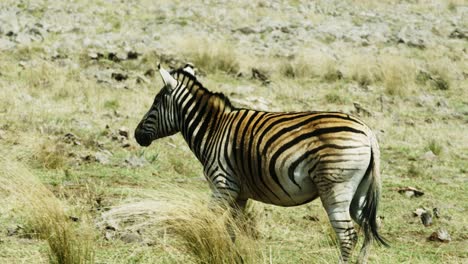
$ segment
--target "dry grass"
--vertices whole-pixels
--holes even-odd
[[[326,81],[334,81],[342,77],[337,68],[336,61],[329,55],[317,49],[305,49],[300,51],[291,59],[290,58],[281,60],[278,64],[277,69],[273,69],[279,72],[283,77],[300,79],[305,78],[311,79],[312,78],[320,78]]]
[[[0,170],[0,190],[9,194],[11,199],[15,200],[18,204],[17,208],[24,222],[24,229],[30,231],[35,236],[46,241],[49,247],[48,255],[50,263],[70,264],[77,264],[94,263],[94,236],[92,230],[84,218],[80,223],[72,222],[66,212],[62,203],[24,167],[14,162],[6,160],[2,158],[0,161],[1,172]]]
[[[201,69],[204,73],[214,73],[221,71],[230,74],[237,74],[241,68],[235,48],[229,43],[223,40],[210,40],[209,38],[187,37],[182,40],[175,40],[175,41],[182,51],[187,60],[195,64],[197,68]]]
[[[221,208],[213,208],[209,209],[205,206],[195,206],[191,205],[180,208],[171,212],[170,217],[167,223],[169,227],[180,239],[182,245],[187,253],[191,255],[196,263],[258,263],[261,259],[261,253],[256,246],[256,241],[251,238],[245,227],[244,222],[233,218],[231,213]],[[233,243],[231,235],[236,238]]]
[[[416,68],[412,62],[412,61],[403,57],[394,55],[385,55],[379,58],[381,63],[380,62],[381,77],[385,92],[389,95],[400,96],[404,96],[411,93],[414,89],[414,84],[416,77]]]
[[[98,226],[105,227],[109,222],[127,232],[143,231],[147,239],[156,241],[165,248],[166,252],[176,251],[185,255],[185,261],[196,263],[259,263],[262,259],[262,248],[256,246],[260,241],[260,227],[262,223],[259,210],[251,204],[247,206],[245,214],[235,217],[224,205],[212,204],[208,206],[206,195],[192,192],[172,184],[164,186],[164,191],[139,193],[146,198],[139,201],[130,201],[113,207],[102,215],[102,219]],[[234,243],[232,237],[236,237]],[[162,234],[162,238],[157,236]]]

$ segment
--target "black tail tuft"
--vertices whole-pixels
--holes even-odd
[[[377,214],[380,196],[380,184],[376,178],[372,176],[371,183],[367,192],[363,208],[360,217],[362,223],[361,225],[364,231],[366,241],[370,243],[370,240],[375,239],[379,245],[389,247],[388,242],[378,233]],[[371,157],[370,166],[372,166],[373,162],[373,157]],[[372,170],[373,174],[378,172]]]

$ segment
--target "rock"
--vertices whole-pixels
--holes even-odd
[[[149,69],[145,71],[144,76],[149,77],[153,77],[155,74],[155,70],[153,69]]]
[[[271,102],[265,99],[266,98],[249,96],[242,99],[238,98],[230,98],[231,101],[237,105],[244,107],[251,108],[263,111],[268,111],[270,108]]]
[[[115,80],[120,82],[128,79],[128,75],[123,73],[118,72],[114,72],[112,73],[111,74],[111,78]]]
[[[106,231],[104,237],[105,235],[105,239],[108,241],[113,240],[115,236],[116,235],[114,231]]]
[[[425,152],[424,154],[420,156],[420,159],[428,160],[429,161],[433,161],[437,159],[437,157],[433,152],[429,150],[430,151]]]
[[[264,70],[259,69],[255,68],[252,68],[252,78],[260,80],[264,85],[270,83],[269,77],[268,73]]]
[[[0,140],[5,138],[5,133],[6,135],[5,131],[0,129]]]
[[[369,117],[372,116],[371,112],[366,109],[359,104],[360,103],[355,102],[353,103],[355,110],[356,111],[352,111],[353,113],[359,116],[365,116]]]
[[[408,198],[415,196],[413,197],[418,197],[424,195],[424,192],[421,191],[413,187],[401,187],[403,188],[399,188],[395,189],[401,194],[405,194]]]
[[[69,219],[74,222],[79,222],[80,220],[80,218],[75,216],[69,216]]]
[[[433,213],[436,218],[440,218],[440,213],[438,208],[433,208]]]
[[[420,217],[423,225],[426,227],[431,226],[432,224],[432,216],[429,212],[425,211],[427,212],[422,213]]]
[[[133,155],[125,159],[125,162],[128,166],[133,167],[142,167],[147,164],[147,162],[145,158],[143,156],[139,157]]]
[[[77,145],[81,145],[81,142],[80,142],[78,137],[74,134],[70,132],[68,133],[67,133],[63,136],[63,140],[65,143]]]
[[[120,236],[120,240],[121,240],[125,243],[133,243],[142,242],[142,240],[141,236],[135,233],[125,233]]]
[[[237,31],[238,31],[246,35],[252,34],[256,34],[257,32],[257,31],[250,27],[243,27],[236,30]]]
[[[429,43],[428,44],[430,37],[431,39],[430,33],[415,28],[411,26],[404,26],[399,32],[397,35],[398,41],[399,43],[403,43],[411,47],[414,47],[422,49],[426,48],[426,47]]]
[[[437,231],[432,233],[428,239],[431,241],[437,241],[447,243],[451,241],[451,239],[450,235],[446,229],[444,228],[439,228]]]
[[[128,51],[127,54],[127,60],[133,60],[138,58],[140,54],[135,51]]]
[[[19,234],[19,231],[23,228],[19,225],[14,225],[16,226],[11,226],[7,228],[7,236],[14,236]]]
[[[417,217],[419,217],[424,213],[426,213],[426,210],[422,208],[417,208],[414,212],[413,210],[413,215]]]
[[[94,156],[96,161],[104,165],[106,165],[110,163],[110,158],[112,157],[112,153],[106,150],[103,150],[96,153],[95,152],[95,156]]]
[[[16,45],[15,43],[11,41],[6,39],[0,38],[0,50],[9,50],[15,47]]]
[[[308,216],[304,216],[303,219],[306,220],[312,221],[314,222],[318,222],[319,220],[320,219],[316,216],[306,215]]]
[[[456,28],[450,33],[449,38],[464,39],[468,39],[468,30],[465,29],[465,30],[458,28]]]
[[[89,52],[88,55],[89,58],[93,60],[98,60],[104,57],[105,56],[101,53],[97,52]]]
[[[119,127],[118,134],[126,138],[127,140],[129,136],[129,129],[126,127],[121,127],[120,129]]]

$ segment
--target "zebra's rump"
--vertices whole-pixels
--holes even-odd
[[[336,182],[353,180],[360,181],[369,165],[371,152],[367,126],[357,119],[348,115],[340,113],[310,113],[306,112],[296,113],[274,113],[258,112],[250,110],[241,110],[237,114],[240,118],[233,120],[232,131],[232,137],[230,148],[233,152],[232,165],[245,188],[244,192],[252,198],[263,202],[287,206],[298,205],[316,198],[316,188],[315,183],[325,177]]]

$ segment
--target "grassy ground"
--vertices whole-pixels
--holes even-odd
[[[451,37],[455,28],[468,28],[464,1],[324,1],[311,5],[304,1],[288,1],[277,4],[261,1],[203,5],[197,2],[189,6],[179,1],[65,1],[53,4],[39,1],[3,1],[0,5],[0,145],[2,156],[0,174],[0,263],[58,263],[56,251],[82,257],[65,263],[158,263],[203,262],[202,257],[193,255],[159,212],[170,207],[190,215],[193,211],[168,206],[192,199],[201,213],[209,193],[201,168],[180,135],[156,141],[150,148],[142,149],[134,141],[132,132],[163,83],[152,72],[159,61],[169,66],[179,66],[186,61],[193,62],[201,74],[201,80],[210,90],[224,92],[238,105],[275,111],[336,110],[354,113],[367,122],[378,135],[382,154],[383,191],[381,207],[382,233],[390,242],[392,248],[374,248],[370,257],[371,263],[466,263],[468,259],[467,177],[468,163],[468,100],[466,37]],[[246,238],[245,243],[254,243],[254,251],[242,251],[252,263],[335,263],[338,256],[332,231],[320,202],[316,201],[294,209],[255,204],[258,238]],[[398,32],[408,23],[429,34],[422,37],[424,45],[419,47],[398,38]],[[424,227],[412,211],[421,207],[440,210],[440,218],[434,218],[432,226]],[[351,32],[382,24],[388,25],[382,41],[371,30],[369,40],[354,39]],[[452,238],[448,243],[429,241],[428,237],[440,228],[446,229]],[[408,186],[416,187],[426,193],[420,197],[407,197],[396,189]],[[53,247],[57,234],[68,234],[69,248]],[[48,216],[65,225],[56,230],[39,224]],[[348,34],[327,30],[327,24],[351,27]],[[269,83],[251,77],[252,67],[268,76]],[[93,252],[73,251],[76,243],[93,248]],[[254,33],[238,33],[241,28],[251,29]]]

